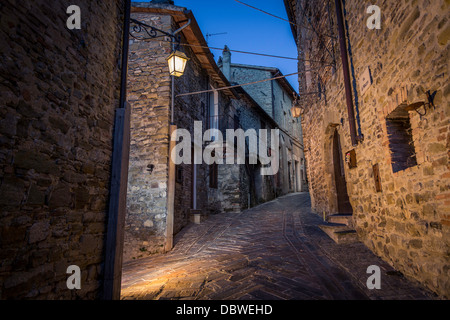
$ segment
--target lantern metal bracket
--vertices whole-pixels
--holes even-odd
[[[407,105],[404,109],[407,111],[415,111],[420,117],[421,118],[427,114],[427,106],[430,110],[431,108],[435,109],[434,100],[437,91],[434,91],[432,94],[430,90],[429,90],[425,92],[428,102],[421,101]],[[424,112],[422,113],[418,111],[418,109],[423,106],[424,108]]]
[[[163,37],[169,37],[173,43],[179,45],[180,41],[180,35],[176,36],[176,35],[159,29],[142,22],[135,19],[130,19],[130,34],[134,39],[143,41],[150,40]]]

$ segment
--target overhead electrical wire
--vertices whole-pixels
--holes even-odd
[[[300,74],[301,72],[298,72],[289,74],[247,83],[234,85],[218,88],[193,92],[178,94],[176,97],[199,94],[224,90],[265,82]],[[244,54],[248,54],[276,58],[308,62],[319,63],[323,65],[320,67],[334,66],[331,64],[323,64],[323,61],[315,61],[307,59],[303,59],[260,53],[238,50],[227,49],[231,52],[234,52]],[[312,27],[308,27],[304,25],[299,25],[286,19],[280,17],[258,8],[238,0],[234,0],[234,1],[251,8],[273,17],[284,21],[296,26],[310,30],[314,32],[319,35],[308,19],[308,21],[311,26]],[[222,51],[224,49],[221,48],[199,45],[185,43],[181,43],[175,42],[177,44],[184,46],[205,48],[211,50],[218,50]],[[151,39],[140,39],[136,38],[136,40],[147,41],[156,41],[160,42],[162,41],[166,42],[175,43],[171,40]],[[298,96],[305,95],[317,94],[319,92],[303,92],[298,94]],[[325,34],[320,34],[334,39],[337,37]],[[313,69],[302,71],[303,72],[313,71]]]
[[[270,78],[252,82],[241,84],[234,85],[223,87],[212,89],[199,91],[180,94],[179,93],[176,97],[192,95],[205,93],[210,92],[220,91],[233,88],[241,87],[243,86],[255,84],[278,79],[300,74],[302,72],[297,72],[295,73],[288,74],[286,75],[278,76]],[[300,96],[304,95],[317,94],[317,92],[303,92],[298,95]]]
[[[322,43],[325,49],[328,53],[332,59],[332,61],[331,65],[332,65],[334,69],[336,64],[334,54],[329,50],[327,45],[326,45],[321,37],[322,36],[327,37],[333,40],[337,39],[337,37],[333,35],[331,35],[324,33],[319,33],[308,18],[305,17],[310,27],[306,26],[303,24],[301,25],[280,17],[258,8],[243,2],[239,0],[233,0],[236,2],[251,8],[268,15],[287,22],[291,24],[292,25],[302,28],[313,31],[317,36],[319,40],[320,43]],[[305,8],[301,6],[301,10],[303,14],[304,17],[305,15]],[[314,62],[310,60],[298,59],[298,61],[305,61]],[[317,63],[323,64],[323,62],[319,62]],[[329,66],[329,64],[325,65],[323,66]]]
[[[261,12],[268,15],[276,18],[289,23],[292,25],[296,26],[313,31],[315,31],[312,25],[311,24],[311,28],[304,25],[299,25],[287,19],[285,19],[275,15],[263,10],[248,4],[238,0],[233,0],[236,2],[251,8]],[[326,34],[321,34],[323,35],[332,38],[336,38],[336,37]]]
[[[296,26],[296,23],[292,22],[288,20],[275,15],[258,8],[250,5],[241,1],[237,0],[233,0],[235,1],[246,6],[261,12],[265,14],[269,15],[276,18],[287,22],[291,24]]]
[[[189,95],[199,94],[203,93],[219,91],[238,87],[264,82],[278,79],[282,78],[299,74],[301,72],[295,72],[297,73],[286,74],[288,75],[279,76],[267,79],[241,84],[234,85],[223,87],[212,89],[199,91],[187,93],[179,94],[178,93],[177,97]]]
[[[182,94],[178,94],[177,97],[204,93],[224,90],[254,84],[270,81],[291,76],[300,74],[301,72],[296,72],[297,73],[286,74],[288,75],[277,76],[272,78],[256,81],[248,83],[240,84],[224,87],[214,89],[198,91],[196,92],[191,92]],[[312,60],[299,59],[265,54],[244,51],[234,50],[230,50],[228,51],[249,54],[261,55],[270,57],[299,60],[313,62]],[[178,43],[183,46],[200,47],[209,49],[220,50],[224,49],[211,47],[201,45],[197,45],[185,43]],[[153,41],[162,42],[160,41],[172,43],[174,42],[170,40],[152,39],[140,39],[136,38],[136,40],[143,41]],[[304,95],[317,94],[317,92],[303,92],[298,95]],[[327,64],[323,64],[323,62],[315,61],[322,64],[320,68],[329,67],[333,65]],[[308,69],[310,70],[301,71],[304,72],[312,71],[315,69]]]
[[[228,49],[231,52],[233,52],[245,54],[249,54],[263,56],[277,58],[283,59],[298,60],[297,58],[288,57],[273,55],[261,53],[251,52],[238,50]],[[224,49],[213,47],[206,47],[206,48],[214,50],[222,50]]]
[[[228,49],[230,52],[234,52],[243,54],[256,55],[275,58],[292,60],[303,61],[308,61],[314,63],[324,63],[321,61],[316,61],[304,59],[274,55],[262,53],[253,52],[245,51],[240,50]],[[179,45],[190,47],[196,47],[203,48],[211,50],[218,50],[223,51],[224,49],[222,48],[200,45],[185,43],[179,43]],[[152,39],[137,39],[135,40],[144,41],[152,41],[159,42],[163,41],[165,42],[178,44],[178,42],[174,42],[170,40]]]
[[[245,54],[257,55],[262,56],[276,58],[292,60],[298,60],[298,58],[289,57],[274,55],[262,53],[252,52],[239,50],[229,49],[227,49],[231,52],[233,52]],[[213,50],[218,50],[223,51],[224,49],[222,48],[214,47],[199,45],[184,43],[180,43],[180,45],[187,46],[195,47],[199,47],[208,49]]]
[[[228,49],[230,52],[234,52],[244,54],[256,55],[268,57],[284,59],[293,60],[299,61],[297,60],[319,63],[323,63],[320,61],[314,61],[289,57],[274,55],[262,53],[253,52],[245,51],[240,50]],[[199,47],[206,48],[212,50],[218,50],[222,51],[225,49],[221,48],[213,47],[198,45],[189,44],[185,43],[180,43],[180,45],[195,47]]]
[[[300,4],[300,8],[302,12],[302,14],[305,19],[311,27],[309,30],[311,30],[316,34],[319,41],[324,47],[330,56],[333,60],[333,64],[335,64],[335,58],[334,54],[330,52],[327,45],[326,45],[321,37],[321,35],[330,37],[332,40],[336,40],[337,39],[336,37],[321,33],[320,35],[319,33],[313,25],[309,18],[306,17],[306,15],[305,6],[301,6]]]

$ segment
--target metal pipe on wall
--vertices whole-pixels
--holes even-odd
[[[165,245],[164,251],[166,252],[170,251],[173,247],[173,239],[174,217],[175,182],[176,168],[171,156],[173,150],[175,146],[175,142],[171,138],[174,131],[178,129],[174,122],[175,93],[175,77],[173,74],[171,77],[171,108],[170,112],[171,114],[171,118],[169,128],[169,145],[168,174],[167,197],[167,214],[166,218]],[[172,51],[175,51],[176,47],[175,48],[176,36],[177,34],[190,25],[192,19],[188,19],[188,22],[184,25],[171,33],[172,37]]]
[[[122,36],[122,49],[121,70],[120,89],[119,106],[115,111],[115,115],[111,163],[111,176],[108,215],[105,250],[104,272],[103,285],[103,293],[102,298],[106,300],[120,300],[122,268],[122,261],[124,237],[124,231],[128,174],[128,167],[130,140],[130,107],[126,100],[129,40],[130,16],[131,0],[126,0],[124,3],[124,12]]]
[[[340,52],[341,56],[342,64],[344,79],[344,83],[348,116],[350,134],[351,138],[351,142],[353,146],[357,146],[356,129],[355,118],[354,114],[353,103],[352,90],[349,71],[349,65],[348,60],[346,39],[342,11],[341,0],[335,0],[336,13],[339,35]]]

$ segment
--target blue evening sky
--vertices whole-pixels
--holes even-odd
[[[296,58],[297,54],[297,48],[288,22],[273,17],[239,3],[233,0],[174,0],[175,5],[187,8],[192,11],[206,39],[206,34],[227,33],[209,37],[208,46],[222,48],[226,45],[232,50],[240,50]],[[297,61],[284,59],[257,56],[232,52],[231,61],[235,63],[255,65],[279,68],[283,74],[297,73]],[[240,0],[241,1],[287,20],[287,16],[283,0]],[[295,90],[298,91],[298,75],[286,77]],[[214,55],[216,62],[222,54],[221,50],[210,50]]]

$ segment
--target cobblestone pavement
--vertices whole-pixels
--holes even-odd
[[[433,295],[407,279],[373,254],[362,243],[348,244],[336,244],[322,231],[317,227],[321,222],[321,218],[311,212],[309,193],[296,193],[287,195],[240,213],[229,213],[210,216],[208,220],[199,225],[191,224],[184,228],[175,238],[175,246],[171,252],[147,257],[124,264],[122,282],[122,299],[152,299],[247,300],[260,299],[264,300],[293,299],[299,300],[314,299],[434,299]],[[369,276],[366,272],[369,265],[378,265],[381,269],[381,289],[370,290],[365,286]]]

